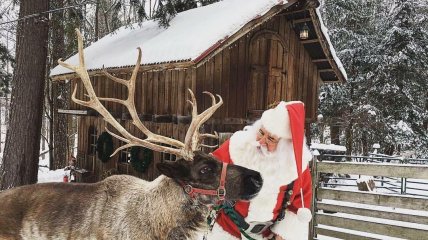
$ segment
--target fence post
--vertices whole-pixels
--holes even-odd
[[[407,178],[401,178],[401,194],[406,194],[406,188]]]
[[[317,171],[317,163],[318,155],[314,155],[312,159],[311,169],[312,183],[312,199],[311,203],[312,215],[312,219],[310,223],[309,230],[309,236],[308,236],[310,240],[314,239],[315,235],[315,224],[316,226],[315,219],[315,213],[317,210],[316,206],[316,202],[317,196],[316,191],[318,187],[319,175]]]

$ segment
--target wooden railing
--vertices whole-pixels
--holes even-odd
[[[342,239],[386,239],[389,237],[396,237],[406,239],[427,239],[428,233],[428,198],[373,192],[353,191],[346,189],[321,187],[320,176],[323,173],[332,173],[356,175],[378,176],[399,178],[428,179],[428,166],[420,165],[389,164],[381,163],[329,162],[318,162],[315,160],[312,165],[312,170],[314,186],[313,190],[314,194],[313,209],[314,218],[312,226],[310,239],[323,239],[319,236],[327,236]]]

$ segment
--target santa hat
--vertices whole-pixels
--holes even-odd
[[[262,114],[261,123],[264,128],[273,135],[285,139],[290,139],[292,140],[296,164],[302,202],[302,208],[299,208],[297,213],[298,219],[304,222],[309,222],[312,217],[311,211],[304,206],[302,184],[301,180],[302,168],[302,159],[304,139],[305,114],[304,103],[300,101],[287,102],[281,101],[275,108],[267,110]]]

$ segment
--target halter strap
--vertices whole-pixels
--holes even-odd
[[[221,173],[219,187],[216,189],[208,190],[210,189],[205,189],[195,188],[189,184],[182,184],[183,186],[184,191],[192,198],[194,198],[196,194],[211,195],[219,197],[219,201],[223,201],[225,199],[226,191],[225,186],[227,169],[228,163],[223,163],[222,167],[222,171]]]

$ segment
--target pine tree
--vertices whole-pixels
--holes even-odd
[[[375,88],[370,91],[373,104],[381,109],[382,118],[388,120],[388,130],[383,139],[384,144],[393,152],[399,145],[401,149],[428,149],[428,139],[426,126],[424,124],[428,116],[426,94],[428,90],[428,72],[426,66],[428,59],[428,29],[423,24],[426,12],[428,8],[421,6],[420,1],[410,0],[396,0],[385,20],[381,22],[383,31],[381,40],[377,50],[381,54],[375,64],[376,68],[372,77]]]
[[[154,15],[154,19],[158,20],[160,25],[164,27],[168,27],[169,23],[176,14],[180,12],[195,8],[199,5],[198,4],[202,5],[202,6],[214,3],[220,1],[218,0],[199,0],[201,1],[195,0],[159,0],[159,4],[155,14]]]
[[[322,88],[321,93],[320,111],[326,119],[338,119],[344,129],[348,153],[367,153],[369,146],[374,143],[380,143],[383,151],[390,154],[399,152],[404,149],[426,149],[427,112],[427,73],[426,69],[427,55],[427,20],[424,15],[427,11],[427,2],[400,0],[391,5],[391,1],[383,0],[358,1],[326,0],[322,6],[323,14],[334,46],[348,73],[348,82],[342,85],[327,85]]]
[[[345,133],[345,143],[347,148],[348,154],[352,153],[354,148],[358,148],[366,152],[369,144],[365,136],[374,127],[367,124],[373,116],[370,110],[373,110],[366,97],[367,78],[365,77],[370,73],[372,66],[370,60],[372,55],[375,54],[372,50],[376,43],[375,27],[374,22],[379,0],[364,1],[329,0],[323,2],[322,9],[325,22],[329,29],[329,34],[338,55],[347,71],[348,77],[347,83],[336,85],[326,85],[321,88],[320,112],[325,118],[327,123],[334,127],[341,126]]]

